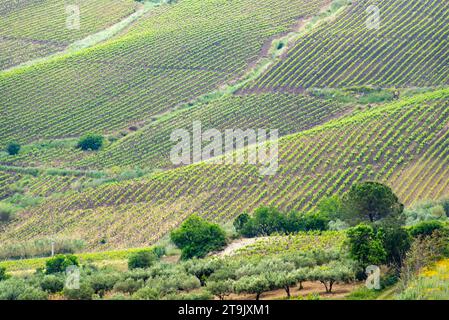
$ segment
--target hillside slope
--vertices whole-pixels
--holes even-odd
[[[80,193],[74,192],[59,199],[50,201],[21,215],[20,219],[9,226],[0,237],[2,241],[24,240],[54,233],[75,236],[85,239],[91,249],[100,249],[137,246],[152,243],[181,222],[189,214],[196,213],[216,221],[227,221],[238,214],[264,204],[275,205],[284,210],[310,210],[323,196],[342,193],[355,182],[366,180],[376,180],[388,183],[406,204],[423,199],[437,198],[449,194],[449,182],[448,143],[449,127],[447,123],[449,90],[445,89],[364,111],[317,127],[311,130],[281,138],[279,142],[279,169],[275,176],[261,176],[257,167],[250,165],[220,165],[209,163],[201,163],[157,174],[141,180],[106,185]]]
[[[70,1],[58,0],[0,0],[0,70],[6,69],[13,66],[33,59],[40,58],[64,49],[73,42],[103,29],[117,22],[134,12],[139,4],[133,0],[74,0]],[[74,25],[68,27],[67,23],[71,21],[70,16],[75,12],[71,8],[76,5],[79,10],[79,28]]]
[[[0,101],[3,123],[0,129],[0,147],[12,139],[23,143],[43,139],[79,136],[87,131],[110,132],[147,122],[154,116],[170,111],[176,106],[216,89],[225,82],[235,79],[244,74],[249,64],[257,60],[264,46],[273,37],[289,30],[303,17],[315,14],[326,0],[271,0],[261,2],[257,0],[183,0],[176,3],[155,8],[137,25],[122,36],[85,50],[38,64],[8,72],[0,73]]]
[[[299,38],[287,54],[255,81],[244,89],[249,92],[272,91],[297,91],[312,87],[338,87],[367,85],[384,87],[427,86],[449,85],[449,37],[449,3],[445,0],[428,0],[420,1],[398,0],[356,0],[336,18],[311,30]]]

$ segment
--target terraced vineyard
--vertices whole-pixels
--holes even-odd
[[[22,143],[44,138],[55,138],[79,136],[87,131],[113,132],[133,124],[141,124],[160,114],[201,95],[217,89],[219,85],[243,75],[249,64],[257,60],[263,48],[271,38],[291,29],[299,18],[312,15],[320,9],[323,1],[285,0],[271,0],[262,2],[254,0],[227,1],[223,0],[184,0],[174,4],[157,7],[125,35],[89,49],[35,65],[0,74],[0,102],[3,122],[0,131],[0,146],[11,140],[17,140]]]
[[[41,58],[57,51],[62,51],[73,42],[103,29],[117,22],[134,12],[139,4],[132,0],[76,0],[68,2],[64,0],[0,0],[0,70],[37,58]],[[67,28],[66,22],[71,10],[66,10],[68,5],[78,6],[80,13],[80,28]]]
[[[104,186],[79,194],[72,194],[59,200],[49,202],[31,211],[13,225],[1,236],[0,240],[33,238],[48,233],[50,229],[49,214],[56,217],[58,234],[75,234],[88,242],[91,248],[99,248],[100,239],[107,238],[107,243],[101,248],[120,247],[151,243],[179,223],[189,214],[194,212],[216,221],[226,221],[247,210],[251,211],[262,204],[272,204],[284,210],[310,210],[324,196],[331,194],[340,194],[354,183],[369,179],[388,183],[406,204],[423,199],[437,198],[449,193],[448,136],[449,132],[447,124],[449,90],[447,89],[421,95],[381,107],[375,108],[322,125],[308,131],[283,137],[279,145],[279,169],[275,176],[261,176],[257,167],[250,165],[220,165],[209,163],[202,163],[157,174],[149,178]]]
[[[276,91],[296,92],[310,87],[337,87],[367,85],[385,87],[426,86],[437,86],[449,83],[449,57],[447,53],[449,49],[449,24],[447,23],[449,15],[449,3],[444,0],[409,1],[405,0],[361,0],[355,2],[335,19],[321,25],[302,35],[283,58],[266,71],[264,75],[258,78],[243,90],[247,92]],[[379,28],[376,27],[376,12],[379,12]],[[370,8],[373,4],[378,10]]]
[[[193,121],[200,121],[203,131],[213,128],[223,132],[228,128],[238,128],[244,130],[252,128],[278,128],[280,136],[306,130],[347,112],[353,107],[300,95],[280,94],[265,94],[263,95],[235,96],[228,96],[206,103],[198,104],[193,107],[172,114],[161,119],[112,145],[103,152],[80,162],[79,166],[97,167],[101,168],[114,166],[133,167],[167,168],[172,166],[169,156],[170,150],[174,144],[170,139],[171,132],[177,129],[185,129],[191,132]]]

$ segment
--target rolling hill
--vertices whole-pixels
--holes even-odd
[[[26,240],[52,233],[60,235],[76,235],[87,241],[91,249],[139,246],[152,243],[181,222],[191,213],[196,213],[215,221],[225,222],[245,211],[250,211],[262,204],[274,205],[284,210],[310,210],[322,197],[332,194],[340,194],[355,182],[369,179],[389,183],[406,205],[422,199],[438,198],[449,193],[448,177],[447,136],[449,132],[446,120],[449,112],[448,103],[449,90],[445,89],[419,95],[396,102],[358,112],[302,132],[282,137],[279,142],[279,169],[275,176],[261,176],[257,167],[252,165],[221,165],[204,162],[156,174],[150,177],[128,182],[108,184],[79,193],[73,192],[59,199],[54,199],[24,214],[0,236],[3,241],[14,239]]]

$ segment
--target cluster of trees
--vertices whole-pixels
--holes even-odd
[[[323,231],[328,228],[329,219],[325,214],[317,213],[299,213],[295,211],[284,213],[273,207],[264,207],[264,206],[255,210],[253,217],[247,213],[243,213],[236,218],[233,223],[236,230],[239,234],[246,237],[267,236],[274,234],[283,234],[296,233],[302,231],[320,230]]]

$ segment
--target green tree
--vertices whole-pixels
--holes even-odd
[[[327,293],[331,293],[335,283],[347,283],[354,280],[355,276],[355,273],[352,267],[340,261],[333,261],[328,264],[314,267],[310,270],[308,275],[309,279],[313,281],[317,281],[321,282],[324,286]]]
[[[1,267],[0,265],[0,281],[5,280],[9,278],[9,275],[6,274],[6,269],[5,267]]]
[[[7,144],[6,150],[9,155],[17,155],[19,152],[21,148],[20,144],[19,144],[15,142],[11,142]]]
[[[384,248],[382,235],[374,230],[372,226],[365,224],[360,224],[355,227],[351,228],[347,231],[349,251],[352,258],[360,263],[363,268],[369,265],[376,265],[384,263],[386,261],[387,253]]]
[[[242,232],[247,224],[251,219],[250,215],[248,213],[244,213],[242,214],[241,214],[234,220],[233,225],[237,233],[242,234]]]
[[[226,244],[226,236],[224,230],[219,225],[208,222],[197,216],[193,215],[186,220],[181,226],[180,228],[173,231],[170,236],[174,244],[181,249],[181,259],[189,259],[194,257],[201,258],[205,257],[208,253],[222,249]]]
[[[442,222],[436,220],[433,220],[429,221],[424,221],[417,224],[411,227],[409,231],[411,235],[415,238],[422,236],[424,237],[429,236],[430,236],[437,230],[438,230],[444,233],[446,230],[446,228]]]
[[[271,287],[269,282],[264,275],[253,275],[251,276],[244,276],[236,281],[234,287],[235,292],[239,294],[243,293],[252,294],[256,294],[256,300],[259,300],[261,294],[265,292],[270,290]]]
[[[79,143],[78,141],[77,147],[85,151],[90,150],[94,151],[99,150],[102,146],[104,142],[104,137],[100,135],[96,134],[93,134],[89,133],[80,138]]]
[[[362,221],[367,221],[374,222],[387,217],[399,218],[403,211],[404,206],[400,203],[398,198],[389,187],[377,182],[364,182],[366,183],[356,184],[352,186],[348,193],[346,193],[343,199],[343,219],[354,225]]]
[[[145,249],[147,250],[142,250],[131,254],[128,260],[128,268],[131,269],[142,268],[146,268],[150,267],[156,262],[158,258],[154,252],[150,249]]]
[[[46,261],[46,273],[49,274],[64,272],[66,271],[67,267],[72,266],[79,266],[79,262],[77,257],[73,255],[64,255],[60,254],[55,256],[51,258]]]
[[[394,267],[397,272],[399,272],[402,266],[404,260],[408,251],[411,247],[412,239],[409,233],[404,228],[393,225],[387,226],[381,228],[383,246],[385,250],[386,254],[386,263],[390,266]]]
[[[207,285],[207,290],[212,294],[217,297],[221,300],[225,300],[225,298],[234,292],[234,280],[228,279],[229,280],[212,281],[208,282]]]

